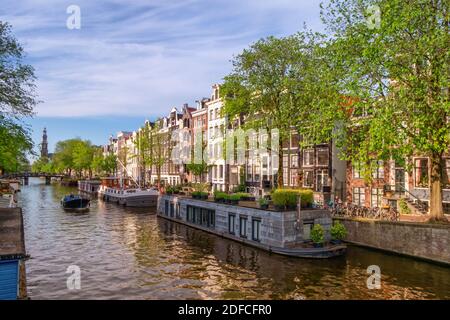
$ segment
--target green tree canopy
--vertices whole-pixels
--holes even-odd
[[[27,129],[19,119],[25,116],[31,116],[33,113],[33,108],[37,102],[35,96],[35,79],[33,67],[22,62],[25,54],[23,48],[12,34],[10,25],[4,22],[0,21],[0,172],[21,170],[23,166],[27,163],[26,154],[31,151],[33,145],[28,128]]]
[[[433,217],[440,220],[443,216],[442,199],[442,155],[449,151],[450,139],[449,68],[450,20],[449,16],[450,2],[441,0],[418,0],[414,1],[394,0],[331,0],[328,6],[323,9],[322,16],[332,35],[329,47],[329,60],[335,70],[344,75],[339,84],[342,95],[348,98],[350,103],[341,103],[333,107],[319,108],[316,113],[317,119],[329,119],[332,115],[343,123],[342,128],[348,128],[347,132],[336,134],[336,138],[344,149],[348,159],[369,165],[378,159],[391,159],[400,160],[409,159],[413,155],[420,155],[430,158],[430,210]]]

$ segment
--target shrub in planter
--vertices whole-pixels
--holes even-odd
[[[235,193],[240,196],[240,200],[245,201],[255,201],[255,197],[248,193],[241,192],[237,192],[239,193]]]
[[[301,190],[297,190],[297,191],[301,198],[301,207],[304,208],[309,208],[312,206],[314,199],[314,195],[312,190],[306,189],[299,189]]]
[[[346,236],[347,235],[347,231],[344,225],[338,221],[337,220],[333,226],[332,226],[330,231],[332,239],[332,242],[337,244],[341,242]]]
[[[230,195],[229,198],[229,203],[232,204],[237,205],[241,198],[240,197],[238,194],[232,194],[234,195]]]
[[[166,189],[166,194],[171,195],[174,193],[174,188],[172,186],[168,186]]]
[[[209,195],[208,192],[199,192],[199,199],[203,200],[207,200]]]
[[[287,190],[285,191],[286,197],[286,205],[287,209],[291,210],[295,210],[297,208],[298,198],[299,195],[297,191],[293,190]]]
[[[201,193],[197,191],[193,192],[192,191],[192,195],[191,193],[193,199],[200,199],[200,195]]]
[[[282,190],[274,190],[276,191],[272,193],[272,199],[276,210],[284,210],[286,206],[287,200],[287,194]]]
[[[322,247],[324,242],[324,231],[323,227],[319,224],[315,224],[312,229],[310,235],[312,241],[315,247]]]
[[[259,202],[259,205],[261,209],[268,209],[269,203],[269,201],[265,198],[260,198],[258,202]]]
[[[214,200],[217,202],[224,202],[224,201],[226,194],[226,193],[218,191],[215,191],[214,194]]]

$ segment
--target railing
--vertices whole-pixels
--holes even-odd
[[[416,196],[413,194],[403,186],[399,184],[395,184],[397,185],[386,185],[384,186],[384,190],[385,192],[390,191],[395,193],[396,192],[400,192],[396,189],[400,187],[401,193],[406,194],[408,198],[412,198],[412,201],[417,204],[418,209],[424,212],[428,212],[428,204],[425,202],[421,200]]]

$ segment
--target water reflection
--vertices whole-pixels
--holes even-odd
[[[21,195],[26,231],[26,243],[28,252],[33,258],[26,263],[30,297],[36,299],[265,299],[421,299],[450,298],[450,268],[444,267],[355,247],[351,247],[345,257],[329,260],[301,260],[274,255],[158,218],[146,209],[126,208],[93,200],[89,214],[66,213],[60,207],[59,201],[65,194],[74,192],[74,189],[55,186],[44,186],[39,179],[32,179],[30,186],[24,188]],[[382,290],[367,290],[367,266],[380,265],[382,273]],[[81,291],[71,291],[66,288],[67,268],[71,265],[78,265],[81,269]]]

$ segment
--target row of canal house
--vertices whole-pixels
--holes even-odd
[[[374,167],[372,183],[368,184],[363,178],[357,165],[339,159],[339,152],[333,142],[299,149],[299,135],[293,130],[288,140],[283,142],[283,174],[285,187],[297,187],[313,189],[316,202],[324,202],[337,198],[343,201],[363,206],[372,207],[388,204],[396,206],[399,198],[405,197],[415,201],[420,200],[426,204],[429,198],[429,176],[430,166],[429,159],[421,157],[413,157],[413,169],[409,171],[392,161],[378,161]],[[193,182],[208,182],[213,190],[231,191],[239,186],[245,186],[246,191],[262,197],[276,187],[277,176],[274,156],[263,153],[251,158],[247,149],[245,165],[234,165],[226,162],[223,158],[223,139],[227,130],[238,129],[245,119],[236,119],[232,121],[222,114],[223,101],[220,95],[220,85],[213,85],[211,96],[198,101],[195,108],[185,104],[179,111],[175,106],[167,116],[157,120],[160,132],[168,137],[177,129],[183,129],[190,133],[181,143],[195,145],[200,136],[194,132],[201,132],[202,141],[208,155],[208,170],[200,176],[196,176],[189,172],[186,165],[173,163],[169,153],[173,143],[169,138],[166,142],[167,158],[161,170],[161,182],[167,185],[175,185]],[[125,146],[127,151],[138,152],[133,141],[136,137],[136,133],[120,132],[116,138],[111,138],[109,145],[105,147],[105,151],[120,155]],[[143,173],[137,157],[129,157],[126,164],[127,169],[123,174],[131,175],[137,180],[143,180],[153,183],[157,181],[156,168]],[[450,209],[450,157],[444,157],[444,207],[447,213]],[[155,125],[147,121],[145,125]]]

